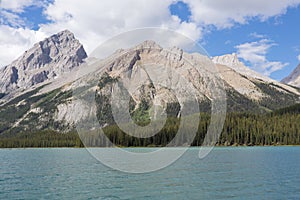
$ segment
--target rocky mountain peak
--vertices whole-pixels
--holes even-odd
[[[300,63],[291,73],[291,74],[282,80],[283,84],[284,83],[298,87],[300,87]]]
[[[243,63],[239,61],[237,54],[235,53],[231,53],[233,54],[228,54],[220,56],[217,56],[212,59],[214,63],[220,64],[232,67],[240,65],[243,65]]]
[[[242,62],[239,59],[236,53],[231,53],[233,54],[228,54],[220,56],[213,57],[212,60],[215,64],[217,64],[227,66],[234,70],[235,71],[243,75],[245,75],[253,78],[262,80],[267,82],[271,82],[275,81],[253,70],[248,67]]]
[[[75,38],[74,34],[67,30],[65,30],[37,43],[16,60],[9,65],[0,70],[0,93],[7,93],[16,89],[25,89],[45,81],[54,79],[54,78],[58,77],[64,73],[68,72],[77,67],[83,62],[87,55],[81,43]]]
[[[135,49],[161,49],[163,48],[154,41],[150,40],[146,40],[135,47],[137,48]]]

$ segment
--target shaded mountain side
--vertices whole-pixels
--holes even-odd
[[[274,110],[282,108],[293,105],[297,102],[299,102],[299,96],[295,94],[291,93],[288,93],[285,88],[281,88],[281,87],[272,83],[266,83],[260,82],[262,83],[256,83],[257,87],[258,87],[266,94],[272,98],[265,97],[260,100],[259,104],[262,106],[274,111]],[[275,88],[278,87],[282,89],[283,90],[279,91]]]

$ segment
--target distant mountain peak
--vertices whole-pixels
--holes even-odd
[[[244,64],[239,60],[237,54],[235,53],[231,53],[233,54],[228,54],[220,56],[217,56],[212,59],[214,63],[216,63],[232,67],[236,66],[240,66]]]
[[[282,82],[287,84],[295,86],[300,88],[300,63],[291,73],[291,74],[282,80]]]
[[[145,41],[136,46],[136,48],[141,49],[151,48],[154,49],[162,49],[162,47],[154,41],[152,40],[145,40]]]
[[[73,37],[74,37],[74,34],[70,31],[67,29],[64,30],[58,33],[53,35],[53,36],[58,35],[58,36],[61,35],[69,35]]]
[[[30,49],[24,52],[24,54],[3,69],[0,69],[0,92],[5,93],[21,88],[22,90],[45,81],[54,79],[64,73],[70,71],[81,64],[87,56],[82,44],[76,39],[73,33],[68,30],[64,30],[45,39],[37,43]]]
[[[65,42],[74,43],[79,43],[79,42],[75,37],[73,33],[68,30],[64,30],[56,34],[51,35],[50,37],[46,38],[42,41],[39,42],[35,44],[33,48],[37,46],[41,46],[45,43],[52,41],[56,45],[64,42],[65,39],[67,41]]]
[[[275,81],[253,70],[248,67],[242,62],[239,59],[236,53],[231,53],[233,54],[228,54],[220,56],[213,57],[212,60],[215,64],[218,64],[227,66],[239,73],[250,77],[263,80],[267,82],[273,82]]]

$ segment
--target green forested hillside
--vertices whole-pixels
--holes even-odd
[[[288,112],[284,113],[275,111],[277,112],[269,114],[229,113],[226,118],[222,134],[217,145],[246,145],[250,146],[255,145],[300,145],[300,114],[290,113]],[[23,132],[16,135],[5,134],[0,136],[0,147],[80,147],[82,145],[76,131],[65,133],[59,133],[52,131],[43,131],[31,133]],[[119,146],[164,146],[170,142],[173,139],[177,132],[180,120],[176,118],[169,118],[164,128],[156,135],[150,138],[142,139],[132,137],[122,132],[117,125],[111,125],[103,129],[107,137],[115,144]],[[209,114],[201,114],[201,119],[196,137],[192,145],[197,146],[201,145],[206,134],[210,119]],[[93,143],[97,146],[101,146],[101,141],[96,141],[100,139],[95,137]],[[185,131],[189,132],[189,127],[187,124]]]

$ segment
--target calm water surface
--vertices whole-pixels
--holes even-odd
[[[143,174],[127,174],[110,169],[96,160],[84,149],[0,149],[0,199],[122,199],[155,199],[159,200],[195,199],[300,199],[300,147],[263,147],[241,148],[215,148],[211,154],[202,160],[198,159],[198,148],[192,148],[180,159],[172,165],[158,172]],[[133,151],[142,151],[146,149],[138,148]]]

